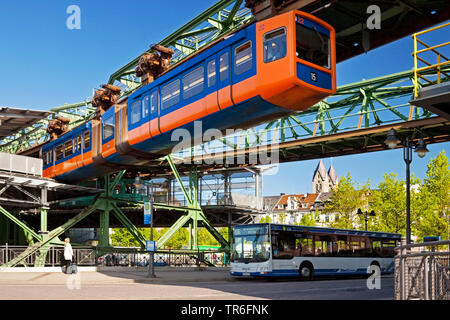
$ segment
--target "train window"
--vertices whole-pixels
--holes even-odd
[[[266,63],[278,60],[286,56],[286,28],[281,28],[274,31],[268,33],[264,35],[263,46],[263,59],[265,63]]]
[[[67,157],[72,155],[73,153],[73,140],[71,140],[64,143],[64,157]]]
[[[103,139],[106,139],[114,135],[114,125],[113,116],[111,116],[103,120]],[[140,111],[140,108],[139,109]]]
[[[45,153],[44,158],[44,165],[47,165],[52,163],[52,156],[53,150],[50,151]]]
[[[150,110],[151,114],[157,113],[158,95],[158,93],[159,92],[155,91],[151,93],[150,98]]]
[[[131,106],[131,124],[134,124],[140,121],[141,117],[141,100],[136,100],[138,101],[133,102]]]
[[[235,49],[235,62],[234,71],[236,75],[242,74],[243,73],[251,69],[252,65],[252,45],[251,41],[249,41],[240,46]]]
[[[202,92],[204,87],[204,67],[200,67],[196,69],[189,73],[184,76],[182,81],[183,85],[183,99],[187,99],[196,95]]]
[[[212,60],[208,62],[207,69],[208,77],[207,75],[208,81],[208,87],[214,86],[216,82],[216,64],[215,60]]]
[[[84,132],[84,150],[85,150],[89,149],[90,145],[90,133],[91,132],[88,131]]]
[[[61,160],[63,157],[63,145],[60,145],[56,147],[55,154],[56,161]]]
[[[319,32],[315,28],[314,30],[297,23],[296,26],[296,54],[298,58],[302,59],[325,68],[330,68],[330,40],[328,36]]]
[[[146,118],[147,117],[149,112],[150,96],[148,95],[144,97],[142,101],[142,118]]]
[[[80,134],[77,138],[77,151],[80,151],[81,149],[81,145],[82,141],[81,136]]]
[[[161,108],[163,110],[168,108],[178,103],[180,98],[180,80],[178,79],[173,81],[165,86],[161,88],[161,99],[162,103]]]
[[[219,73],[220,77],[220,81],[224,81],[227,80],[229,75],[228,74],[229,65],[228,58],[228,53],[225,53],[220,57],[219,62],[219,66],[220,68]]]

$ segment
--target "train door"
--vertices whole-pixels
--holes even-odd
[[[231,94],[231,83],[232,85],[231,76],[231,67],[230,69],[231,52],[230,48],[227,48],[218,53],[217,60],[219,65],[218,80],[218,100],[219,108],[223,109],[233,105]]]
[[[74,150],[76,154],[75,159],[77,167],[80,168],[83,166],[83,161],[82,157],[83,153],[82,142],[82,133],[80,130],[80,133],[74,137]]]
[[[208,114],[211,114],[219,110],[218,97],[218,78],[217,73],[218,75],[217,69],[218,71],[217,55],[214,55],[206,60],[206,98],[205,96],[206,102],[206,109]]]
[[[100,148],[103,159],[114,153],[115,147],[114,141],[115,135],[115,122],[116,124],[114,110],[110,109],[102,115],[102,134],[101,141],[102,143]]]
[[[82,166],[87,166],[90,162],[92,157],[91,146],[91,130],[87,130],[82,132],[82,152],[81,157],[82,161]]]
[[[155,136],[159,134],[160,134],[159,125],[159,114],[158,101],[159,103],[158,94],[158,89],[156,88],[150,93],[151,94],[144,97],[144,102],[149,104],[148,105],[149,111],[149,114],[150,112],[148,126],[149,124],[149,132],[151,137]]]
[[[102,160],[101,154],[102,142],[101,137],[102,139],[102,124],[100,120],[92,120],[92,158],[95,164],[96,160],[98,162],[101,158]]]

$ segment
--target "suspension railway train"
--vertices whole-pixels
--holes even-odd
[[[109,109],[98,119],[88,121],[42,146],[41,153],[44,165],[44,176],[63,182],[72,183],[96,177],[125,168],[145,165],[148,161],[171,153],[171,149],[180,141],[173,141],[171,135],[176,128],[188,129],[193,137],[194,121],[202,120],[202,130],[214,128],[224,131],[229,128],[245,129],[274,119],[307,109],[336,91],[335,60],[335,32],[332,26],[313,16],[299,11],[291,11],[268,19],[251,23],[200,51],[192,57],[173,67],[152,82],[138,89]]]

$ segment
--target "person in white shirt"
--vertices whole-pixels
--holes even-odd
[[[73,251],[72,247],[70,243],[70,238],[65,238],[64,251],[64,257],[66,264],[66,269],[67,271],[72,262],[73,255]]]

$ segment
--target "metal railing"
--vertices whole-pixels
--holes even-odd
[[[427,33],[450,26],[450,22],[445,24],[419,32],[412,35],[414,42],[414,51],[412,54],[414,57],[414,97],[417,98],[419,89],[422,85],[420,79],[424,80],[428,84],[440,84],[443,76],[444,76],[448,79],[450,78],[449,74],[443,71],[442,67],[450,64],[450,59],[448,58],[438,50],[450,45],[450,41],[445,42],[440,44],[431,46],[427,44],[422,40],[421,41],[418,37]],[[428,71],[431,69],[437,71],[436,79],[432,80],[423,73],[424,71]],[[436,63],[428,61],[423,55],[428,53],[434,53],[436,56]],[[418,43],[425,47],[422,49],[418,50]],[[417,66],[421,62],[426,66],[419,67]]]
[[[137,248],[110,248],[106,254],[104,250],[93,247],[74,247],[74,260],[78,266],[126,266],[131,267],[148,266],[149,253]],[[224,252],[205,250],[176,250],[168,249],[155,251],[155,266],[161,266],[182,267],[205,266],[227,266],[229,259]],[[6,245],[0,247],[0,266],[8,267],[8,263],[25,251],[29,247],[25,246],[16,246]],[[57,267],[65,264],[63,247],[51,247],[48,251],[46,257],[45,266],[50,267]],[[27,266],[34,266],[38,254],[33,254],[27,258],[25,262]]]
[[[224,252],[197,250],[158,250],[154,255],[154,266],[187,267],[214,266],[219,267],[228,265],[228,258]],[[142,249],[128,249],[127,252],[119,250],[98,256],[97,263],[98,266],[116,266],[139,267],[144,267],[148,266],[149,260],[149,253],[141,250]]]
[[[450,241],[439,241],[435,242],[431,242],[416,244],[405,245],[395,248],[398,252],[394,259],[395,265],[395,287],[394,296],[396,300],[449,300],[450,296],[450,252],[448,248]],[[448,251],[438,251],[444,250],[444,246]]]
[[[96,264],[96,251],[91,247],[74,247],[73,249],[75,258],[74,259],[77,265],[92,266]],[[8,267],[8,263],[21,254],[29,247],[25,246],[16,246],[6,245],[4,246],[0,246],[0,266],[4,265],[4,266]],[[52,266],[50,267],[60,266],[64,264],[64,247],[52,247],[48,250],[45,261],[45,266]],[[27,266],[33,266],[35,263],[37,254],[32,254],[27,258],[25,262]]]

